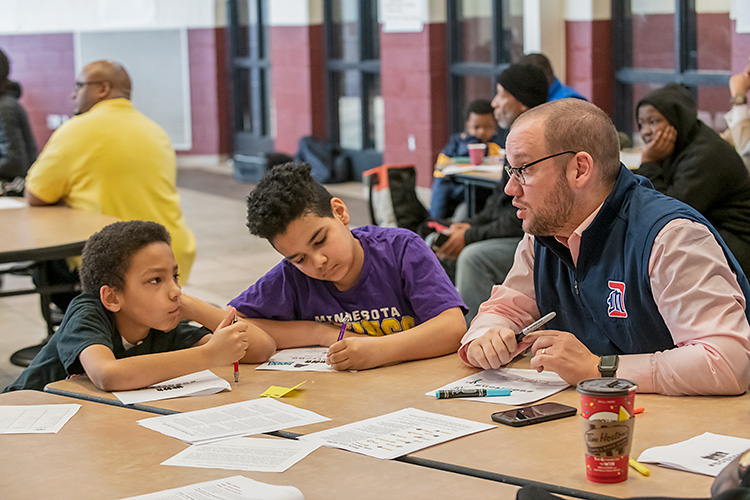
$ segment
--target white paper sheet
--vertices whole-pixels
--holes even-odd
[[[121,500],[209,500],[304,500],[303,494],[296,488],[292,486],[278,486],[260,482],[239,475],[227,478],[199,483],[191,485],[138,496],[130,497]]]
[[[220,442],[201,445],[193,445],[162,463],[163,465],[265,472],[283,472],[319,447],[318,443],[287,439],[253,438],[244,437],[225,440]]]
[[[300,371],[329,372],[338,372],[326,363],[326,355],[329,349],[325,347],[309,347],[307,348],[295,348],[282,350],[273,355],[267,362],[260,365],[255,369],[259,370]]]
[[[654,463],[665,467],[712,476],[716,477],[728,463],[742,453],[750,448],[750,439],[715,434],[708,432],[676,444],[649,448],[642,452],[637,460],[641,462]]]
[[[16,405],[0,406],[0,434],[48,433],[57,433],[82,406],[78,404],[55,404],[51,405]]]
[[[282,429],[326,421],[330,419],[307,410],[300,409],[271,398],[262,398],[220,406],[208,409],[150,418],[137,421],[140,425],[192,444],[201,444],[224,439],[276,431]]]
[[[412,408],[407,408],[392,413],[327,430],[298,437],[300,440],[311,441],[330,447],[338,448],[382,459],[391,459],[450,440],[496,427],[492,425],[428,412]]]
[[[554,372],[546,371],[539,373],[535,370],[527,369],[501,368],[497,370],[485,370],[426,393],[427,396],[435,397],[437,390],[467,388],[508,388],[512,390],[511,396],[460,398],[468,400],[513,405],[522,405],[534,402],[566,389],[569,385]]]
[[[112,392],[123,404],[131,404],[175,398],[179,397],[209,395],[226,390],[231,391],[231,387],[228,381],[217,376],[209,370],[198,372],[168,380],[145,388],[129,391]]]
[[[503,169],[504,168],[502,164],[496,164],[494,165],[453,165],[445,167],[442,171],[445,175],[451,175],[460,173],[473,172],[477,172],[502,173]]]
[[[0,197],[0,210],[5,209],[14,209],[23,208],[28,205],[23,201],[7,197]]]

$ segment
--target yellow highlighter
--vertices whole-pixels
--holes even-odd
[[[648,468],[638,462],[634,459],[633,458],[629,458],[629,465],[633,468],[638,472],[644,476],[650,476],[650,472]]]

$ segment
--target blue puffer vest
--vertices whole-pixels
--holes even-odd
[[[738,264],[717,232],[704,217],[687,205],[652,189],[648,180],[632,173],[623,165],[613,189],[590,226],[583,232],[578,260],[578,267],[574,266],[569,249],[551,237],[535,237],[534,280],[537,304],[542,315],[554,310],[558,316],[548,324],[548,328],[571,332],[595,355],[653,353],[674,347],[673,339],[655,303],[650,285],[648,266],[654,239],[665,225],[678,217],[693,220],[707,226],[721,246],[745,296],[750,298],[750,284]]]

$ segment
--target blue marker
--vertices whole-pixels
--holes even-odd
[[[442,399],[476,397],[478,397],[510,396],[512,391],[507,388],[467,388],[465,389],[458,389],[440,390],[436,391],[436,399]]]

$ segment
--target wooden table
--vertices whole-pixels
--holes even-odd
[[[51,294],[74,290],[71,285],[50,285],[47,279],[45,262],[80,255],[84,245],[89,236],[103,227],[118,220],[110,216],[76,210],[63,206],[25,206],[21,208],[0,209],[0,233],[3,237],[0,241],[0,263],[7,263],[33,261],[39,268],[39,283],[36,287],[13,290],[0,290],[0,297],[37,293],[40,294],[41,312],[47,324],[48,337],[54,332],[50,311]],[[12,358],[13,362],[25,367],[38,349],[36,345],[26,354],[16,353]]]
[[[138,406],[151,411],[166,413],[196,410],[256,398],[271,385],[290,387],[307,380],[292,397],[285,397],[280,401],[330,417],[330,421],[294,428],[280,434],[290,437],[299,434],[306,434],[385,414],[408,407],[492,424],[491,413],[511,408],[505,405],[466,400],[439,400],[423,395],[428,391],[477,372],[463,364],[456,354],[437,358],[417,361],[353,373],[330,373],[263,371],[252,370],[253,365],[242,365],[239,385],[232,382],[233,391],[214,395],[158,401]],[[520,428],[499,425],[493,429],[438,445],[403,457],[397,460],[518,485],[543,483],[547,489],[566,495],[590,498],[645,496],[670,496],[707,497],[713,478],[649,465],[651,476],[646,478],[631,470],[627,481],[619,484],[605,485],[589,482],[584,475],[583,450],[579,416]],[[707,431],[750,438],[750,394],[739,397],[672,397],[638,394],[635,404],[647,410],[636,418],[632,456],[637,457],[645,448],[679,442]],[[119,404],[112,394],[97,390],[85,376],[49,384],[45,390]],[[547,399],[578,407],[578,395],[572,387]],[[227,380],[232,380],[232,367],[220,367],[213,372]],[[512,366],[528,368],[528,359],[520,358]]]
[[[381,460],[330,448],[321,447],[283,473],[266,473],[183,467],[161,466],[161,462],[185,449],[187,444],[140,426],[135,421],[149,417],[147,413],[86,401],[82,401],[35,391],[20,391],[0,395],[0,405],[77,403],[83,406],[57,434],[1,435],[0,441],[4,455],[0,465],[3,498],[112,499],[148,493],[241,474],[264,483],[297,486],[307,500],[368,499],[464,498],[468,495],[484,498],[513,499],[518,488],[514,486],[395,461]]]

